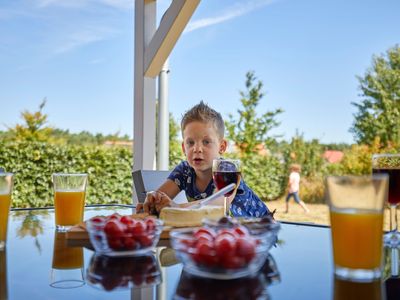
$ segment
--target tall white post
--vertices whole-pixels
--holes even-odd
[[[169,120],[168,97],[168,88],[169,84],[168,80],[169,72],[169,65],[168,60],[164,64],[159,76],[158,92],[158,132],[157,139],[158,141],[157,146],[158,150],[157,155],[157,170],[169,170]]]
[[[154,159],[156,135],[156,124],[155,120],[156,116],[156,82],[154,78],[144,76],[144,61],[145,51],[156,31],[156,0],[135,0],[135,39],[134,93],[134,151],[133,155],[134,163],[133,170],[146,169],[154,169]]]
[[[156,166],[156,85],[155,78],[160,74],[163,66],[177,41],[201,0],[172,0],[171,4],[162,17],[158,29],[156,26],[156,0],[135,0],[135,35],[134,68],[134,133],[133,158],[134,160],[133,171],[144,169],[153,170]],[[160,137],[169,136],[169,131],[165,124],[169,125],[169,118],[167,101],[163,101],[165,106],[160,109],[163,120],[160,123],[160,129],[165,130],[168,134],[162,133]],[[168,151],[168,139],[160,142],[162,149],[160,154],[169,156]],[[163,158],[159,160],[163,164],[158,168],[163,169],[168,168],[168,159]],[[137,194],[133,183],[133,204],[137,203]],[[167,94],[167,83],[165,83],[162,93]]]

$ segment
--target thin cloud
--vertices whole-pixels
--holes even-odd
[[[96,58],[98,59],[93,59],[87,62],[90,64],[94,65],[103,63],[105,60],[102,58]]]
[[[100,41],[107,39],[117,32],[113,30],[108,28],[88,28],[74,33],[67,37],[65,42],[55,50],[55,54],[60,54],[72,51],[77,48],[81,47]]]
[[[17,11],[10,10],[6,9],[0,9],[0,20],[4,20],[9,19],[19,14]]]
[[[105,5],[107,5],[115,8],[124,9],[132,9],[133,11],[134,5],[134,0],[101,0],[101,2]]]
[[[213,17],[200,19],[189,23],[185,31],[185,33],[191,32],[196,30],[218,24],[225,22],[244,15],[249,13],[257,9],[265,6],[270,5],[277,0],[251,0],[253,1],[248,1],[244,3],[243,2],[238,2],[234,5],[223,11],[220,15]]]
[[[25,17],[30,18],[35,17],[35,14],[31,12],[25,10],[9,9],[4,9],[0,8],[0,20],[6,20],[15,18],[20,17]]]
[[[37,6],[41,8],[46,8],[52,6],[71,7],[81,7],[85,5],[88,1],[86,0],[37,0]]]
[[[134,0],[37,0],[37,5],[43,8],[52,6],[69,7],[71,8],[88,6],[93,5],[97,5],[99,4],[119,9],[133,9],[134,5]]]

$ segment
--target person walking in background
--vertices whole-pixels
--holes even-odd
[[[288,194],[286,198],[286,209],[285,213],[289,213],[289,201],[291,197],[293,197],[295,202],[299,204],[304,210],[308,214],[309,210],[303,201],[300,199],[299,194],[300,182],[300,178],[301,166],[298,164],[292,164],[290,167],[290,172],[288,184]]]

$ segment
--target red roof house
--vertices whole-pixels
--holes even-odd
[[[342,151],[332,150],[326,150],[323,154],[323,158],[327,160],[330,163],[339,163],[343,158],[344,154]]]

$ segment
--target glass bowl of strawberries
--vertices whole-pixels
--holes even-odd
[[[271,240],[276,240],[277,230],[272,236],[269,231],[253,233],[246,227],[240,224],[236,224],[236,226],[229,227],[225,226],[217,226],[211,227],[207,226],[191,229],[177,229],[170,232],[172,246],[175,250],[178,259],[183,263],[185,271],[197,276],[216,279],[233,279],[251,275],[257,273],[266,261],[271,244]]]
[[[90,240],[97,254],[112,256],[137,256],[145,254],[151,251],[158,243],[163,227],[163,222],[152,217],[148,217],[144,219],[135,219],[128,215],[122,216],[118,214],[114,214],[106,217],[100,216],[94,217],[86,221],[86,227],[89,234]]]

